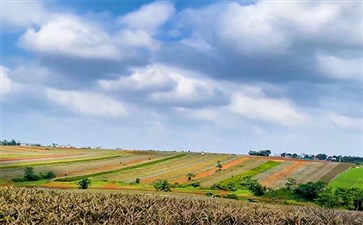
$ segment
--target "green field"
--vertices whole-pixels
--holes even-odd
[[[363,167],[358,167],[360,168],[352,168],[344,172],[334,179],[329,185],[334,189],[341,187],[342,188],[350,188],[354,187],[355,188],[359,188],[363,189]]]

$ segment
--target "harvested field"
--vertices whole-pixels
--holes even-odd
[[[284,185],[285,184],[284,179],[291,176],[292,174],[302,166],[308,163],[306,162],[308,161],[294,161],[292,164],[287,166],[281,170],[269,176],[265,179],[261,181],[261,184],[266,186],[269,187],[280,187]]]
[[[216,183],[218,183],[226,179],[227,178],[232,177],[259,166],[266,162],[268,160],[262,159],[256,159],[245,157],[247,158],[241,158],[245,160],[240,160],[239,164],[235,165],[236,166],[229,167],[217,173],[214,173],[213,176],[205,177],[202,179],[197,180],[200,181],[202,187],[209,187]]]
[[[330,171],[323,176],[320,180],[324,182],[328,183],[334,179],[336,177],[343,172],[347,170],[353,166],[353,164],[347,163],[338,163],[340,164],[336,164],[336,166]]]

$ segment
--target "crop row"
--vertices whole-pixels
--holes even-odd
[[[105,171],[88,175],[88,177],[97,177],[110,174],[116,173],[125,172],[139,168],[155,164],[158,164],[167,161],[183,157],[187,155],[188,154],[179,154],[177,155],[172,156],[165,158],[163,158],[158,160],[150,161],[146,163],[139,164],[115,170]],[[85,176],[76,176],[72,177],[69,177],[56,179],[56,180],[61,181],[73,181],[81,179],[81,178]]]
[[[267,224],[275,225],[296,224],[305,225],[309,224],[320,225],[332,224],[339,225],[357,225],[363,224],[363,217],[361,213],[355,212],[322,209],[315,207],[282,206],[260,205],[220,199],[216,200],[198,199],[179,196],[166,196],[131,194],[112,194],[81,192],[70,192],[55,190],[47,190],[16,188],[0,188],[0,224],[42,224],[46,225],[59,224],[114,224],[141,225],[145,224],[174,225],[200,224],[207,225],[211,224],[238,225]]]

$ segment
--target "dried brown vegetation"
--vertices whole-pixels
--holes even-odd
[[[56,190],[32,189],[8,187],[0,189],[0,224],[125,224],[129,225],[134,224],[228,224],[310,224],[318,225],[323,224],[343,224],[348,225],[363,224],[363,213],[324,209],[313,207],[279,206],[256,204],[220,199],[213,200],[153,195],[129,194],[114,193],[110,194],[76,191],[72,192]]]

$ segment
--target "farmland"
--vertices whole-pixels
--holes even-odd
[[[358,167],[360,168],[352,168],[346,171],[340,175],[330,183],[330,185],[332,188],[336,188],[340,187],[345,188],[362,188],[363,186],[363,167]]]
[[[362,213],[358,212],[322,209],[315,207],[260,205],[224,199],[209,200],[204,197],[194,198],[178,195],[127,194],[117,192],[109,193],[76,191],[47,190],[15,188],[0,188],[0,223],[5,224],[123,224],[131,225],[136,224],[236,224],[313,224],[317,225],[330,224],[359,225],[363,223]]]
[[[94,149],[69,149],[36,147],[2,146],[0,153],[1,157],[0,174],[0,186],[31,186],[47,188],[77,189],[77,182],[83,177],[88,177],[91,181],[90,190],[103,189],[129,191],[148,193],[154,193],[153,183],[161,179],[169,181],[173,188],[173,193],[197,195],[212,195],[227,196],[232,193],[237,198],[247,200],[252,197],[262,202],[274,201],[279,203],[280,200],[267,199],[255,196],[248,190],[244,190],[239,185],[240,180],[251,177],[264,186],[276,189],[284,187],[290,177],[298,183],[323,181],[330,184],[333,188],[340,187],[355,187],[363,189],[361,169],[350,169],[354,164],[322,161],[316,161],[296,160],[278,157],[269,157],[229,154],[186,152],[147,150],[116,150]],[[13,178],[20,178],[24,176],[25,167],[32,167],[36,173],[45,173],[52,171],[57,175],[55,179],[43,179],[35,181],[14,182]],[[224,188],[231,184],[235,184],[235,189]],[[218,161],[221,165],[220,170],[216,166]],[[289,201],[293,204],[301,204],[297,202]],[[188,179],[187,174],[193,175]]]

